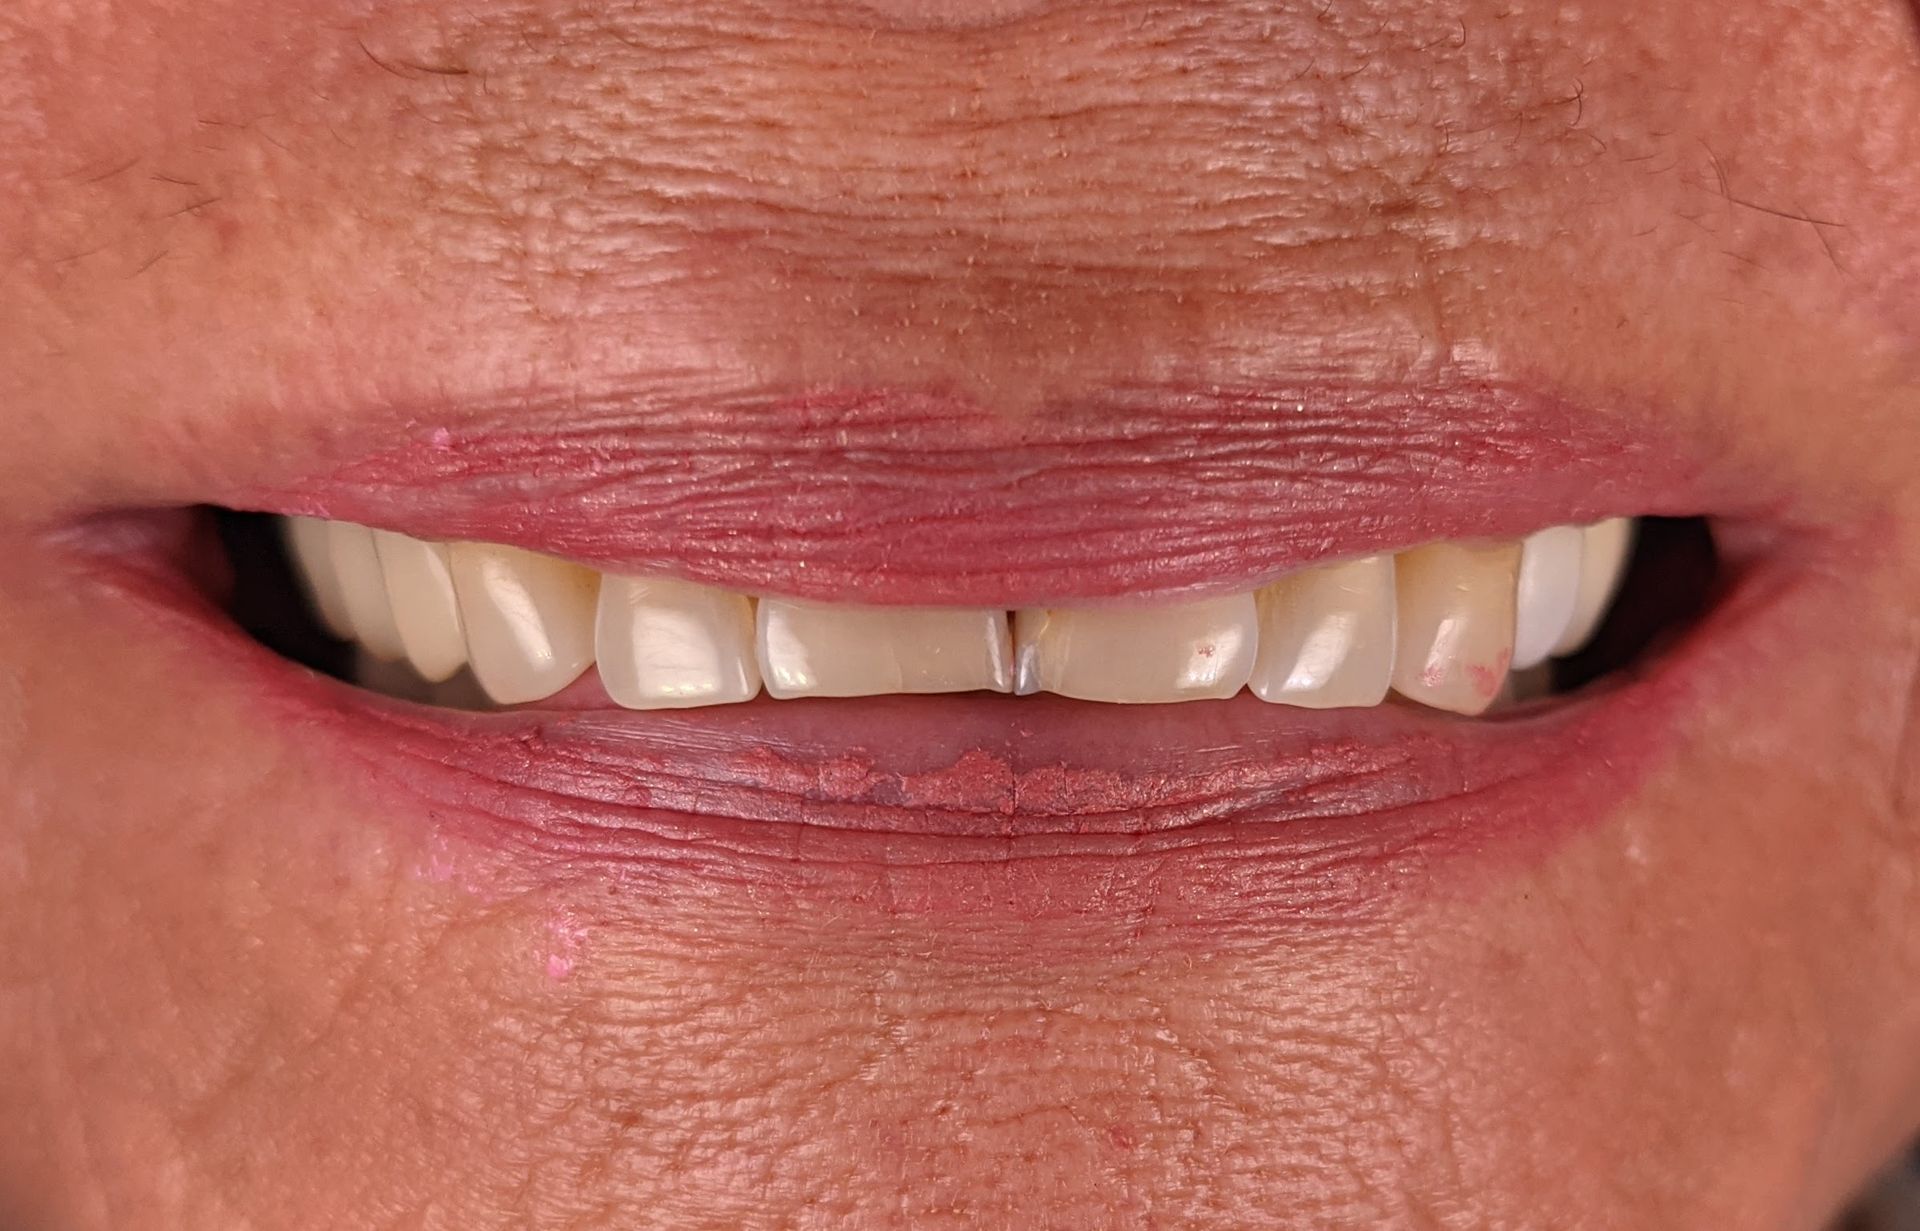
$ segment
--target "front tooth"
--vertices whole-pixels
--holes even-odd
[[[1527,670],[1546,660],[1574,620],[1579,596],[1582,562],[1583,535],[1579,527],[1561,526],[1540,531],[1523,541],[1517,584],[1513,670]]]
[[[1581,573],[1578,598],[1566,631],[1554,645],[1552,651],[1555,656],[1570,654],[1582,648],[1595,632],[1608,610],[1623,579],[1635,531],[1635,521],[1630,518],[1615,518],[1586,527],[1583,532]]]
[[[330,555],[355,636],[363,647],[379,658],[392,661],[406,656],[389,597],[372,530],[364,526],[343,522],[330,522],[328,526]]]
[[[374,537],[399,638],[410,663],[423,679],[437,683],[448,679],[467,663],[467,652],[451,570],[449,549],[443,544],[431,543],[388,531],[378,531]]]
[[[802,601],[762,598],[757,605],[758,662],[768,693],[777,698],[1011,690],[1011,649],[1006,613],[1000,610],[830,606]]]
[[[1260,619],[1253,594],[1243,594],[1172,605],[1139,608],[1027,609],[1015,613],[1014,632],[1022,693],[1046,691],[1082,700],[1123,703],[1152,703],[1231,697],[1249,682],[1256,657]]]
[[[751,601],[746,596],[676,579],[607,576],[602,579],[594,638],[601,682],[614,702],[630,709],[677,708],[747,701],[760,692],[761,680],[754,655],[755,625]]]
[[[1251,691],[1265,701],[1312,708],[1363,707],[1380,704],[1391,683],[1395,646],[1395,564],[1392,556],[1381,555],[1295,573],[1259,591],[1257,598],[1260,614],[1259,651],[1250,682]]]
[[[599,575],[592,570],[557,559],[509,547],[477,543],[455,543],[450,549],[451,569],[472,668],[483,690],[499,705],[541,700],[565,688],[593,662],[595,611]]]
[[[283,532],[295,569],[323,625],[336,638],[347,640],[353,637],[352,619],[332,561],[328,523],[322,520],[303,516],[292,516],[282,519]]]
[[[1471,716],[1482,712],[1498,697],[1512,659],[1516,581],[1521,552],[1519,543],[1490,546],[1444,543],[1403,552],[1397,559],[1398,634],[1393,688],[1410,701]]]

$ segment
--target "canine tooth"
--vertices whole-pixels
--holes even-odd
[[[298,578],[302,583],[321,622],[332,635],[342,640],[353,638],[352,620],[332,561],[328,523],[319,519],[301,516],[290,516],[282,519],[282,531]]]
[[[374,541],[373,531],[364,526],[343,522],[329,522],[328,527],[330,555],[356,638],[364,648],[381,659],[400,660],[405,655]]]
[[[1573,621],[1579,596],[1584,536],[1577,526],[1561,526],[1539,531],[1523,541],[1516,591],[1513,669],[1517,671],[1534,667],[1548,658]]]
[[[1006,613],[999,610],[927,608],[848,607],[762,597],[757,610],[758,662],[768,693],[777,698],[1011,690],[1011,648]]]
[[[1584,647],[1598,628],[1609,608],[1623,579],[1635,532],[1635,521],[1629,518],[1615,518],[1586,527],[1583,531],[1581,578],[1574,613],[1565,632],[1552,648],[1555,656],[1570,654]]]
[[[374,537],[399,638],[409,662],[424,680],[437,683],[449,678],[467,663],[467,653],[447,547],[388,531],[376,531]]]
[[[1377,705],[1385,698],[1391,682],[1395,648],[1395,564],[1392,556],[1380,555],[1304,571],[1281,579],[1258,592],[1259,650],[1249,686],[1262,700],[1310,708],[1361,707]]]
[[[1250,593],[1169,605],[1135,608],[1025,609],[1015,613],[1014,629],[1020,693],[1046,691],[1083,700],[1124,703],[1151,703],[1231,697],[1249,682],[1257,652],[1259,617],[1254,596]]]
[[[1398,635],[1393,688],[1410,700],[1436,708],[1469,715],[1482,713],[1498,696],[1512,659],[1516,581],[1521,551],[1519,544],[1485,545],[1440,543],[1402,553],[1397,560]]]
[[[761,680],[755,657],[755,616],[747,596],[677,579],[607,576],[601,581],[595,635],[596,656],[602,685],[615,703],[630,709],[675,708],[747,701],[760,692]]]
[[[473,672],[485,692],[499,705],[541,700],[565,688],[593,662],[595,612],[599,574],[568,562],[514,548],[480,543],[455,543],[450,548],[451,570]]]

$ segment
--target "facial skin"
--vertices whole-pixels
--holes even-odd
[[[1920,31],[1895,0],[1187,4],[625,4],[12,0],[0,22],[0,732],[0,1217],[28,1227],[1819,1227],[1920,1120],[1920,244]],[[1805,616],[1759,648],[1737,686],[1701,700],[1634,796],[1570,838],[1429,863],[1335,908],[1254,911],[1229,930],[1181,926],[1182,866],[1095,909],[1041,918],[984,902],[961,922],[890,905],[883,876],[863,901],[688,866],[631,873],[468,839],[371,785],[78,574],[58,531],[96,509],[183,505],[293,478],[422,419],[512,415],[528,386],[730,391],[832,382],[937,386],[1018,418],[1079,387],[1170,372],[1200,379],[1523,379],[1582,404],[1636,407],[1647,428],[1745,476],[1804,537]]]

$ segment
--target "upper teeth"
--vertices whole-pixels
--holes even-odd
[[[1499,695],[1508,673],[1578,649],[1592,635],[1619,585],[1634,527],[1628,519],[1540,531],[1519,543],[1443,543],[1304,570],[1250,593],[1160,605],[1003,610],[854,607],[744,595],[673,578],[610,576],[553,557],[482,543],[437,544],[348,523],[289,518],[286,539],[325,625],[379,660],[405,659],[425,680],[444,681],[467,665],[489,698],[502,705],[539,700],[559,692],[597,662],[604,690],[617,705],[640,709],[732,703],[766,692],[777,698],[975,691],[1050,692],[1093,701],[1155,702],[1228,697],[1245,687],[1265,701],[1309,707],[1374,706],[1392,690],[1415,702],[1460,713],[1480,713]]]

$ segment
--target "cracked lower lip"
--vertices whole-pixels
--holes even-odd
[[[755,703],[715,710],[632,712],[594,706],[469,714],[416,707],[260,661],[289,721],[325,733],[393,813],[430,816],[446,832],[508,854],[516,866],[569,878],[597,868],[628,884],[682,889],[690,872],[779,894],[814,893],[896,914],[1103,918],[1142,910],[1211,927],[1236,927],[1261,909],[1333,918],[1425,882],[1451,857],[1531,850],[1603,818],[1633,792],[1704,698],[1754,668],[1750,649],[1789,604],[1763,569],[1749,579],[1681,642],[1646,667],[1564,703],[1496,719],[1464,719],[1409,707],[1332,711],[1282,710],[1249,697],[1168,707],[1103,707],[1054,697],[900,697]]]

